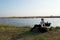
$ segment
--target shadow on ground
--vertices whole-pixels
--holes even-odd
[[[26,32],[18,34],[14,37],[11,38],[11,40],[17,40],[24,37],[31,35],[35,36],[36,35],[40,34],[41,33],[32,32],[26,31]]]

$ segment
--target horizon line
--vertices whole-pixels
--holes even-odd
[[[6,17],[0,17],[1,18],[60,18],[60,16],[8,16]]]

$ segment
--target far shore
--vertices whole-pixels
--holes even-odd
[[[60,16],[19,16],[21,17],[15,16],[11,16],[13,17],[0,17],[1,18],[60,18]]]

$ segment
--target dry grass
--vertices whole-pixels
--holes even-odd
[[[60,31],[51,31],[44,33],[36,33],[30,32],[28,31],[32,28],[26,26],[24,27],[19,27],[7,25],[0,25],[0,40],[60,40]]]

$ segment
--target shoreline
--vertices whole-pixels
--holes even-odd
[[[9,17],[0,17],[1,18],[60,18],[60,16],[22,16],[18,17],[16,16],[13,16]]]

